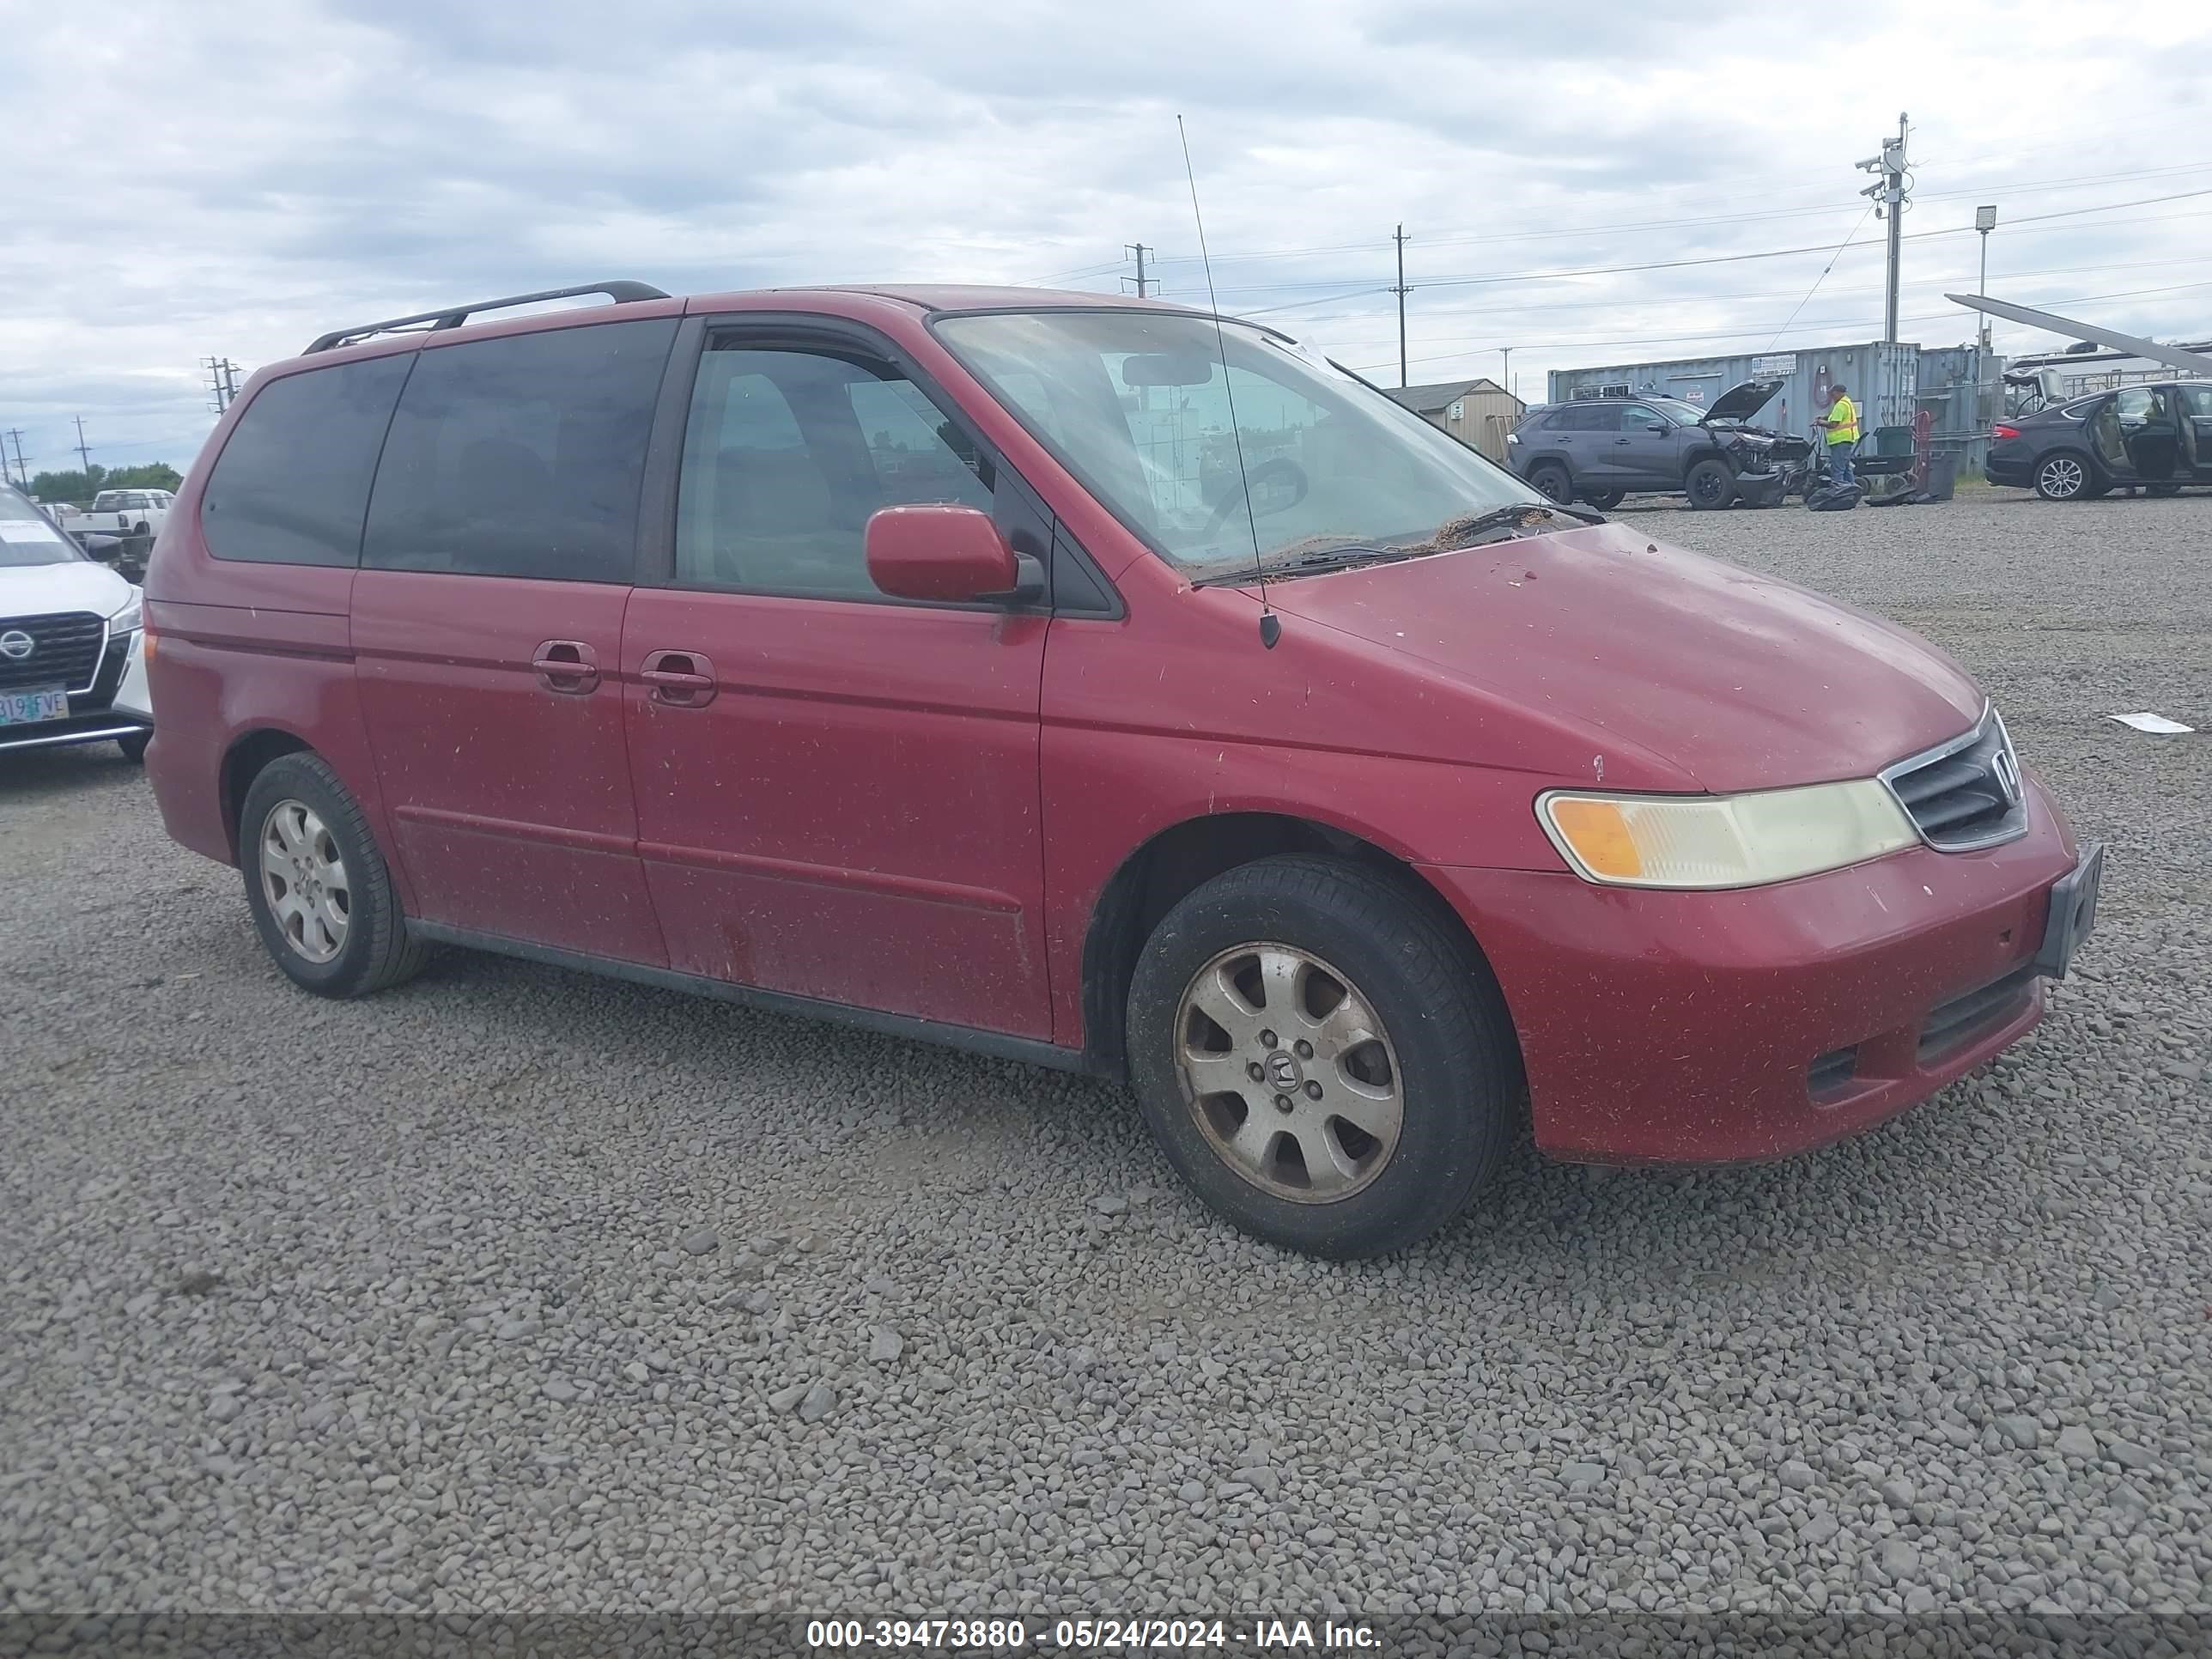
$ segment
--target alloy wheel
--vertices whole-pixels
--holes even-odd
[[[1312,952],[1277,942],[1237,945],[1215,957],[1194,976],[1181,1000],[1176,1023],[1177,1069],[1187,1103],[1208,1146],[1243,1180],[1278,1197],[1303,1204],[1345,1200],[1367,1186],[1388,1166],[1405,1118],[1398,1064],[1383,1024],[1348,977]]]
[[[2087,482],[2085,471],[2080,464],[2070,457],[2061,455],[2045,461],[2042,469],[2042,483],[2045,494],[2055,499],[2069,499],[2081,493]]]
[[[351,916],[351,895],[343,856],[328,829],[313,808],[293,798],[278,801],[265,816],[259,840],[263,890],[270,913],[290,949],[309,963],[330,962],[343,948]]]

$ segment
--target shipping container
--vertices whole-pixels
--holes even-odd
[[[1828,388],[1840,380],[1860,410],[1862,431],[1869,436],[1877,427],[1911,427],[1921,405],[1925,376],[1942,394],[1931,404],[1936,439],[1957,441],[1986,434],[1988,422],[1978,417],[1973,347],[1925,349],[1912,343],[1868,343],[1549,372],[1548,400],[1557,402],[1591,397],[1668,396],[1708,408],[1724,390],[1750,380],[1779,379],[1784,384],[1753,421],[1771,430],[1814,439],[1820,435],[1813,423],[1826,409]]]

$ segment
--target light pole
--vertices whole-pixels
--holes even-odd
[[[1980,270],[1978,296],[1986,298],[1987,237],[1997,222],[1997,208],[1994,204],[1977,206],[1975,216],[1975,228],[1980,236]],[[1980,327],[1980,346],[1985,353],[1990,346],[1990,324],[1988,313],[1983,313]]]

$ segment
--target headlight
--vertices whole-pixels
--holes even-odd
[[[134,586],[124,606],[107,619],[110,633],[118,635],[141,628],[143,617],[143,591]]]
[[[1675,889],[1728,889],[1774,883],[1856,863],[1916,843],[1920,838],[1893,796],[1878,780],[1860,780],[1723,797],[1619,796],[1565,791],[1547,793],[1537,801],[1539,820],[1564,858],[1582,878],[1601,884]]]

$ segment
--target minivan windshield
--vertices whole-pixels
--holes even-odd
[[[1526,483],[1358,380],[1261,329],[1194,314],[1103,308],[949,316],[935,325],[939,337],[998,399],[1129,529],[1195,580],[1252,567],[1255,540],[1262,561],[1291,563],[1345,548],[1416,548],[1448,522],[1507,505],[1540,501]]]
[[[54,564],[75,561],[82,556],[73,542],[59,531],[31,502],[14,489],[0,485],[0,568]]]

